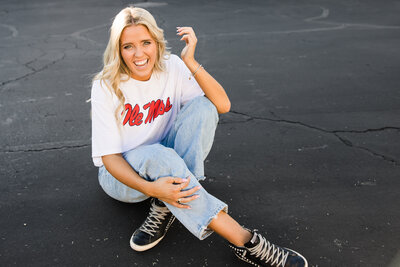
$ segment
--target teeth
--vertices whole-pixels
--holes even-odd
[[[140,61],[133,62],[135,63],[135,65],[139,66],[143,65],[147,63],[147,59]]]

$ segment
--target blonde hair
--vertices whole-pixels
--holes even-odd
[[[114,19],[111,27],[109,40],[103,56],[103,69],[95,75],[92,81],[98,80],[105,83],[109,90],[115,94],[119,100],[119,104],[115,111],[115,116],[118,123],[123,118],[125,98],[119,86],[125,80],[121,80],[121,74],[125,74],[128,75],[128,80],[131,75],[131,72],[122,58],[120,50],[120,40],[122,32],[126,27],[133,25],[142,25],[146,27],[150,34],[157,44],[158,52],[153,71],[159,72],[165,70],[163,59],[170,54],[166,46],[167,42],[164,37],[164,31],[158,27],[154,18],[146,9],[130,6],[128,6],[119,12]]]

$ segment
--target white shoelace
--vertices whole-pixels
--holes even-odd
[[[285,252],[283,249],[272,244],[259,234],[257,232],[256,234],[259,240],[258,244],[252,248],[248,248],[251,254],[257,257],[269,264],[275,266],[280,266],[284,267],[285,264],[288,256],[289,252]]]
[[[158,206],[154,203],[153,202],[150,208],[150,212],[146,220],[143,224],[139,229],[140,230],[154,237],[154,233],[156,233],[160,223],[161,225],[166,215],[170,212],[167,207],[160,207]]]

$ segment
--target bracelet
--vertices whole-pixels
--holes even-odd
[[[195,71],[195,72],[190,76],[195,77],[196,74],[200,68],[202,68],[204,67],[200,64]],[[191,78],[192,77],[189,77],[189,81]]]

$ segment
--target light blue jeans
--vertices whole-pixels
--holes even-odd
[[[190,176],[190,182],[185,190],[200,185],[199,181],[205,179],[204,172],[204,161],[211,149],[218,121],[218,114],[214,105],[205,96],[199,96],[187,103],[179,112],[173,126],[167,135],[160,143],[141,146],[122,154],[124,158],[141,177],[149,181],[154,181],[162,177],[168,176],[185,178]],[[228,205],[211,195],[202,187],[196,192],[200,197],[190,202],[191,209],[181,209],[165,203],[174,216],[194,235],[201,240],[209,236],[213,231],[207,227],[211,221],[221,210],[228,211]],[[121,183],[115,178],[102,165],[99,169],[99,182],[104,191],[113,198],[120,201],[131,203],[139,202],[149,198],[146,195]]]

